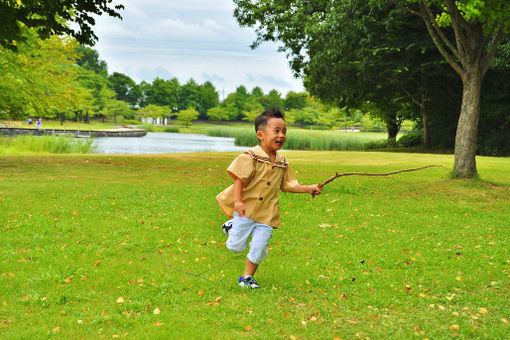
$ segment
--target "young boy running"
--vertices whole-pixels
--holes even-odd
[[[287,129],[283,114],[278,109],[269,109],[255,119],[255,131],[261,146],[256,146],[238,156],[226,170],[233,179],[235,183],[223,191],[216,198],[221,209],[229,218],[233,218],[232,228],[228,232],[227,248],[236,254],[246,249],[248,238],[252,237],[243,276],[239,277],[238,282],[239,286],[255,289],[260,287],[253,277],[259,265],[266,258],[268,251],[268,243],[272,235],[273,230],[280,227],[279,191],[298,193],[320,194],[322,190],[318,185],[303,185],[299,184],[287,160],[278,153],[285,142]]]

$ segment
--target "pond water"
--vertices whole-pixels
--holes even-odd
[[[197,152],[208,151],[243,151],[249,148],[234,145],[234,138],[213,137],[199,134],[169,133],[159,133],[149,132],[145,137],[99,137],[94,139],[93,144],[96,148],[96,153],[111,154],[146,154],[169,153]]]

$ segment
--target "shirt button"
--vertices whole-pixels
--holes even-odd
[[[259,200],[262,201],[263,199],[263,197],[260,197]]]
[[[270,185],[271,182],[269,181],[268,180],[267,185]]]

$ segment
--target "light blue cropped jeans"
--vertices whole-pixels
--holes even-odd
[[[234,253],[242,252],[246,249],[249,237],[252,236],[247,257],[252,262],[259,265],[266,257],[268,253],[268,243],[272,236],[273,228],[267,225],[256,222],[245,216],[239,217],[237,212],[234,212],[234,216],[232,229],[230,230],[228,239],[226,243],[227,248]]]

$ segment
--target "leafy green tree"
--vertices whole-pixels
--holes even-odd
[[[108,78],[108,70],[107,63],[99,58],[99,53],[95,50],[91,48],[87,47],[83,45],[79,45],[76,52],[78,56],[77,61],[77,65],[87,70],[93,71],[95,73],[103,77]]]
[[[264,110],[263,106],[259,103],[255,97],[250,97],[247,102],[245,106],[245,111],[243,111],[243,120],[247,120],[251,122],[254,122],[256,117],[261,114]]]
[[[212,83],[207,81],[201,85],[199,90],[199,94],[201,105],[199,110],[200,114],[199,118],[207,118],[207,111],[215,106],[219,105],[219,95],[217,91]]]
[[[250,95],[247,90],[245,86],[241,85],[241,86],[237,87],[235,92],[229,94],[225,100],[223,104],[229,106],[227,105],[232,105],[235,109],[235,117],[230,120],[241,119],[243,112],[252,110],[250,106],[252,106],[254,101],[250,101]],[[228,111],[230,117],[233,112],[229,109]]]
[[[138,86],[141,92],[139,101],[139,105],[141,108],[145,107],[150,104],[148,95],[151,93],[152,89],[152,84],[149,83],[145,81],[142,81]]]
[[[161,106],[169,106],[172,110],[177,111],[179,107],[181,91],[181,87],[177,78],[174,78],[170,80],[164,80],[160,78],[155,78],[153,81],[151,86],[145,88],[146,104],[155,104]]]
[[[111,84],[113,89],[116,93],[116,99],[121,100],[127,102],[132,106],[137,105],[140,99],[141,91],[137,84],[128,76],[121,73],[115,72],[109,76],[109,80]]]
[[[308,94],[304,92],[300,93],[295,92],[293,91],[289,91],[286,96],[284,102],[284,106],[285,110],[299,109],[303,109],[307,104]]]
[[[106,105],[103,110],[103,114],[108,117],[112,117],[114,123],[117,123],[117,117],[122,116],[129,119],[134,117],[132,110],[126,102],[124,101],[113,99],[107,101]]]
[[[489,1],[473,0],[408,0],[396,2],[402,6],[409,2],[418,2],[419,10],[403,7],[422,18],[434,43],[443,57],[459,76],[463,83],[462,101],[456,134],[455,143],[454,176],[472,178],[477,175],[476,162],[476,140],[479,120],[482,83],[485,75],[497,51],[498,46],[510,29],[510,12],[507,0],[493,0]]]
[[[92,116],[96,118],[100,118],[104,120],[106,118],[105,113],[107,102],[115,97],[116,93],[111,88],[110,80],[101,74],[81,67],[77,69],[78,75],[77,81],[80,85],[85,88],[91,93],[93,102],[92,111]]]
[[[108,111],[106,108],[108,101],[116,97],[116,92],[112,88],[112,84],[108,75],[108,70],[107,63],[103,60],[101,60],[97,51],[91,48],[81,45],[79,45],[77,49],[77,65],[80,66],[77,71],[78,73],[78,81],[80,85],[89,91],[92,97],[92,105],[85,111],[87,118],[89,114],[94,118],[100,118],[104,121],[107,116]],[[61,120],[62,124],[66,116],[62,116]]]
[[[200,85],[196,83],[194,79],[189,79],[188,82],[181,86],[180,90],[179,103],[178,107],[181,110],[191,107],[196,108],[199,112],[203,112],[202,105],[200,94]]]
[[[253,111],[248,111],[244,112],[244,115],[243,120],[246,120],[250,122],[254,122],[257,116],[259,116],[261,113],[261,111],[257,110],[251,110]]]
[[[16,46],[26,38],[23,34],[22,27],[34,28],[39,36],[44,39],[48,38],[53,35],[67,35],[75,38],[80,42],[92,46],[97,39],[97,37],[92,30],[95,20],[91,15],[101,15],[104,13],[114,17],[121,18],[118,11],[123,9],[125,6],[118,4],[110,8],[112,0],[60,0],[46,1],[26,0],[20,1],[8,0],[0,2],[0,46],[16,49]],[[78,31],[74,26],[70,26],[68,22],[74,22],[79,27]]]
[[[276,108],[282,110],[284,109],[284,102],[280,94],[277,90],[273,89],[266,95],[260,100],[261,103],[264,108]]]
[[[229,118],[228,114],[225,109],[221,106],[217,106],[210,108],[207,112],[207,116],[209,120],[214,121],[224,121],[229,120]]]
[[[231,121],[237,119],[238,115],[238,110],[235,106],[234,103],[223,103],[222,105],[211,108],[207,111],[207,115],[210,121]]]
[[[138,109],[138,114],[142,116],[142,117],[149,118],[149,117],[154,118],[161,118],[168,117],[171,113],[172,112],[170,108],[165,106],[159,106],[154,104],[150,104],[145,107],[139,110]]]
[[[259,87],[257,86],[253,88],[250,94],[252,94],[250,95],[258,100],[261,99],[264,95],[263,90]]]
[[[185,110],[182,110],[176,113],[177,119],[180,122],[187,127],[190,126],[192,121],[197,119],[199,115],[199,112],[193,108],[189,108]]]
[[[77,74],[75,64],[75,55],[76,43],[73,39],[53,36],[49,39],[41,40],[33,30],[24,29],[25,39],[20,43],[16,52],[8,49],[0,48],[0,109],[11,119],[25,118],[28,114],[46,117],[54,117],[56,113],[68,111],[75,107],[75,103],[88,99],[88,94],[77,86],[76,81]]]
[[[290,116],[295,123],[299,123],[302,128],[307,124],[311,124],[314,122],[316,115],[316,110],[313,106],[308,106],[304,108],[299,110],[297,109],[292,109],[288,112],[286,116],[288,117]]]

